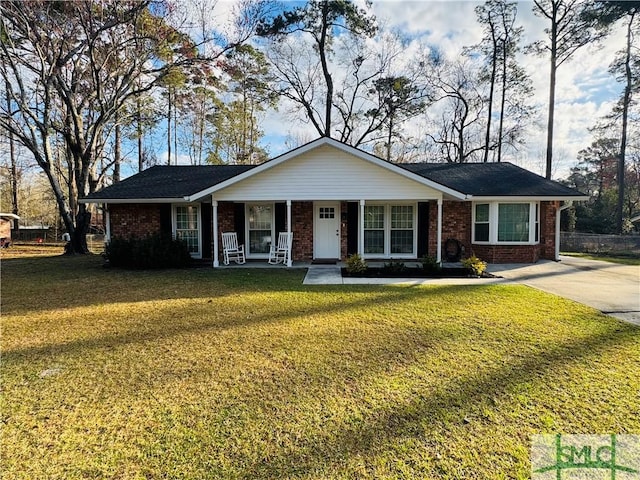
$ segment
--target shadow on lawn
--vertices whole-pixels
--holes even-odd
[[[295,453],[277,456],[272,461],[252,463],[242,473],[240,478],[277,478],[281,472],[296,472],[296,478],[310,477],[314,478],[328,466],[332,468],[343,464],[345,459],[369,453],[384,443],[400,437],[421,437],[424,433],[422,426],[425,420],[432,422],[455,409],[463,409],[506,395],[516,386],[549,375],[554,368],[564,366],[568,362],[585,361],[595,356],[601,351],[640,339],[640,330],[629,324],[613,324],[608,331],[554,346],[536,354],[531,354],[512,364],[502,366],[482,375],[470,375],[451,381],[444,380],[443,385],[436,393],[416,396],[411,402],[400,405],[393,405],[365,414],[365,419],[355,425],[343,422],[339,425],[329,426],[318,435],[305,440],[306,446],[301,446]]]
[[[305,270],[227,270],[199,269],[129,270],[104,268],[101,257],[94,255],[70,257],[50,257],[2,260],[2,311],[6,314],[27,314],[32,312],[98,305],[158,300],[212,298],[250,291],[266,291],[282,289],[301,288]]]
[[[396,289],[392,288],[357,286],[358,287],[322,289],[346,293],[330,303],[325,302],[309,303],[294,308],[289,305],[270,303],[261,306],[266,310],[262,311],[257,307],[249,312],[242,311],[230,318],[226,317],[219,318],[214,314],[212,319],[212,306],[207,303],[193,307],[193,313],[183,321],[134,324],[136,328],[130,330],[123,326],[124,331],[118,334],[78,339],[66,342],[20,348],[13,350],[4,348],[3,359],[8,362],[38,356],[52,356],[70,353],[82,355],[88,354],[87,350],[119,347],[123,345],[167,339],[173,336],[200,332],[217,331],[248,326],[256,324],[266,324],[286,321],[297,318],[302,318],[318,314],[331,314],[360,308],[371,307],[373,302],[378,308],[388,305],[394,305],[400,302],[411,302],[435,292],[439,295],[459,292],[461,287],[457,286],[435,286],[431,289],[417,288],[408,288]],[[154,315],[161,316],[165,311],[172,311],[176,306],[168,305],[164,308],[155,306]],[[483,287],[468,287],[465,291],[468,295],[473,295],[473,289]],[[349,294],[367,294],[356,299],[348,298]],[[283,291],[289,292],[297,290],[285,289]],[[198,312],[197,307],[203,310]],[[207,298],[203,293],[202,297]]]

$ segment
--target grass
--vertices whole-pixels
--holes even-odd
[[[530,478],[529,450],[532,433],[640,433],[640,329],[600,314],[594,310],[523,286],[450,287],[302,286],[303,270],[193,270],[132,272],[103,269],[100,257],[35,257],[2,251],[2,435],[0,439],[3,479],[166,478],[197,479]]]
[[[623,254],[591,254],[585,253],[567,252],[563,252],[560,254],[568,256],[588,259],[593,260],[599,260],[612,263],[627,265],[640,265],[640,256],[632,254],[625,255]]]

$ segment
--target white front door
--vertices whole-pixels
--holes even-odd
[[[316,202],[314,205],[314,258],[319,259],[339,259],[340,257],[340,202]]]

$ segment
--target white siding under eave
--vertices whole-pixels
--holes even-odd
[[[230,201],[307,200],[358,200],[362,199],[389,200],[425,200],[442,198],[441,192],[397,173],[329,146],[322,146],[298,157],[293,158],[214,193],[215,200]]]

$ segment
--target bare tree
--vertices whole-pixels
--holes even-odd
[[[439,150],[441,155],[449,162],[456,163],[462,163],[478,159],[485,147],[483,140],[483,135],[486,117],[485,112],[486,105],[485,96],[478,78],[478,69],[470,60],[452,62],[441,68],[439,77],[436,81],[436,105],[438,109],[439,118],[432,122],[435,133],[427,133],[427,136]],[[492,145],[488,148],[496,148]]]
[[[274,62],[276,71],[283,84],[283,94],[301,107],[320,136],[332,136],[332,111],[334,104],[334,74],[331,70],[330,63],[333,56],[333,45],[338,32],[356,36],[373,36],[377,29],[374,17],[365,10],[356,6],[349,0],[310,0],[303,6],[294,8],[268,21],[263,21],[258,29],[259,35],[272,38],[279,42],[288,37],[295,37],[298,44],[294,46],[290,44],[278,52]],[[317,62],[301,68],[296,59],[300,48],[299,37],[311,38],[311,49]],[[317,101],[320,94],[323,98],[321,109],[318,106]],[[308,78],[313,78],[314,82],[310,83]]]
[[[558,68],[572,57],[575,52],[582,47],[601,38],[604,33],[597,19],[591,18],[584,15],[585,10],[590,7],[590,3],[579,0],[534,0],[534,6],[533,10],[536,15],[549,20],[549,27],[544,30],[548,37],[548,42],[536,42],[528,47],[529,51],[542,55],[549,55],[550,66],[548,120],[547,127],[546,171],[546,178],[551,179],[552,170],[556,77]]]
[[[155,87],[174,69],[211,59],[201,55],[196,44],[188,36],[165,22],[161,4],[155,4],[153,10],[149,9],[149,1],[120,2],[113,0],[98,2],[85,0],[76,2],[16,1],[0,2],[0,25],[3,36],[0,45],[0,74],[9,87],[9,94],[16,111],[0,114],[0,127],[13,133],[16,139],[30,151],[50,183],[63,221],[72,238],[71,251],[79,253],[87,253],[86,236],[91,216],[86,206],[78,201],[96,188],[96,168],[108,136],[107,130],[115,124],[114,120],[125,104]],[[68,160],[67,193],[54,173],[56,161],[53,145],[57,135],[63,139]],[[248,15],[246,28],[215,50],[215,57],[249,37],[257,19]]]

